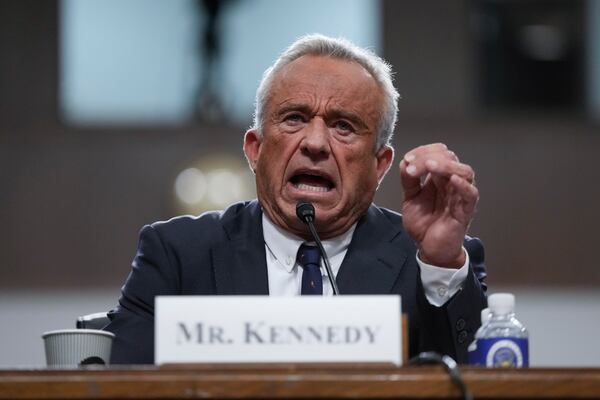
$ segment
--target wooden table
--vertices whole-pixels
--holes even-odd
[[[459,393],[441,367],[412,367],[396,368],[391,366],[359,365],[350,366],[298,365],[188,365],[182,366],[55,370],[47,369],[0,370],[0,399],[187,399],[191,398],[214,399],[248,399],[325,398],[334,399],[357,398],[374,399],[401,398],[458,398]],[[535,369],[513,370],[462,368],[463,379],[476,399],[487,399],[600,398],[600,369]]]

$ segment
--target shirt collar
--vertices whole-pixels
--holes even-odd
[[[289,232],[274,224],[267,215],[263,211],[262,220],[263,234],[266,246],[279,263],[287,272],[291,272],[296,264],[296,257],[300,246],[307,241]],[[341,253],[346,251],[351,241],[357,224],[355,223],[344,233],[336,237],[322,241],[325,251],[330,259]],[[315,242],[307,242],[311,245]]]

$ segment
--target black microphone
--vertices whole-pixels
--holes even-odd
[[[315,218],[315,208],[310,202],[298,201],[296,208],[296,214],[300,220],[308,225],[310,232],[320,251],[323,257],[324,262],[328,275],[329,280],[333,290],[333,295],[339,295],[339,291],[326,253],[313,223]]]

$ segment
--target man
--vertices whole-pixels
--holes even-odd
[[[298,40],[266,71],[257,93],[255,123],[244,137],[244,151],[256,178],[258,200],[236,204],[224,211],[207,213],[196,218],[182,217],[144,227],[132,271],[123,289],[119,306],[110,313],[111,322],[106,329],[116,334],[112,363],[152,363],[154,303],[155,295],[243,294],[298,295],[312,290],[328,295],[332,290],[323,270],[308,286],[305,279],[307,275],[296,255],[310,250],[312,239],[305,225],[296,215],[296,206],[299,200],[312,202],[316,211],[315,225],[324,243],[341,294],[402,294],[403,309],[409,316],[410,354],[431,350],[451,355],[461,362],[466,362],[466,348],[479,324],[479,315],[486,302],[480,279],[485,276],[481,242],[465,237],[478,200],[478,190],[473,186],[474,172],[443,144],[423,145],[407,153],[399,163],[400,179],[405,195],[402,205],[403,216],[371,204],[377,187],[392,164],[394,152],[389,144],[396,118],[398,94],[392,84],[390,68],[377,56],[346,41],[311,35]]]

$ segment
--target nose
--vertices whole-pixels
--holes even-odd
[[[312,158],[325,158],[329,156],[330,152],[330,145],[329,141],[330,137],[328,128],[323,118],[315,117],[310,122],[304,129],[304,136],[301,143],[301,149],[302,153]]]

